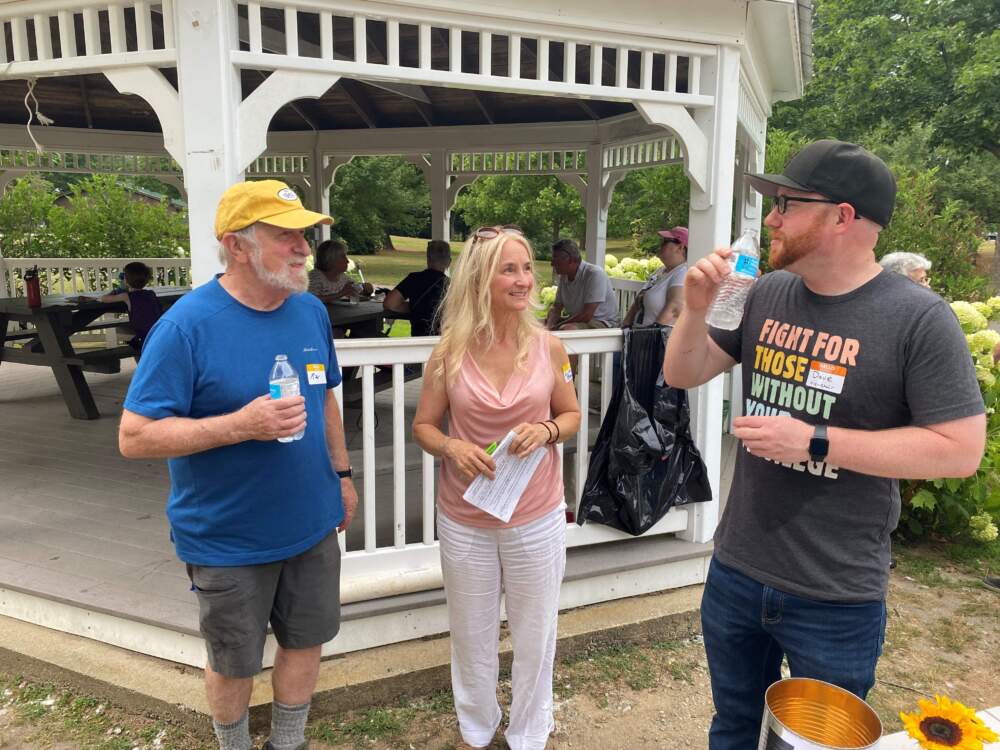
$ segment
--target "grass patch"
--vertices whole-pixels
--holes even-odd
[[[972,544],[957,542],[950,543],[943,548],[944,555],[963,572],[979,577],[988,574],[1000,575],[1000,540],[987,544]]]
[[[368,747],[379,742],[390,743],[403,735],[415,724],[455,710],[451,691],[442,691],[420,700],[402,703],[392,707],[375,707],[364,710],[349,712],[340,722],[318,721],[307,727],[307,737],[332,745],[349,744],[356,748]]]
[[[570,684],[574,682],[586,684],[596,682],[621,682],[636,690],[648,689],[656,686],[658,682],[656,665],[642,649],[632,644],[617,643],[600,648],[586,650],[566,662],[565,666],[569,673],[566,680],[556,679]]]
[[[86,750],[127,750],[159,747],[174,750],[199,750],[205,747],[204,737],[198,738],[153,719],[110,706],[96,697],[58,688],[48,683],[36,683],[19,676],[0,673],[0,709],[10,709],[22,724],[24,747],[48,747],[55,742],[64,742]]]
[[[912,549],[896,548],[895,555],[897,562],[897,572],[910,578],[920,584],[929,588],[948,587],[954,587],[957,583],[942,573],[942,560],[923,556]]]
[[[929,629],[929,633],[933,642],[944,650],[957,654],[963,653],[965,646],[971,642],[975,637],[967,621],[963,618],[947,617],[937,621]]]

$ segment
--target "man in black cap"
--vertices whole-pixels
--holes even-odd
[[[857,145],[824,139],[808,146],[790,161],[783,174],[747,175],[750,185],[775,201],[764,222],[770,231],[770,272],[751,288],[740,326],[734,332],[707,327],[704,316],[723,278],[730,272],[728,247],[699,260],[686,275],[684,309],[669,340],[664,362],[664,378],[675,387],[694,388],[739,363],[743,365],[744,416],[734,420],[733,433],[741,440],[730,497],[715,535],[715,548],[702,602],[702,622],[716,712],[710,732],[710,750],[742,750],[757,746],[765,689],[779,678],[783,656],[793,675],[828,681],[863,697],[873,685],[885,631],[890,539],[901,509],[897,478],[919,479],[968,476],[978,469],[985,442],[984,408],[965,340],[953,312],[938,296],[897,274],[883,272],[873,253],[880,230],[889,223],[895,201],[895,180],[883,162]]]

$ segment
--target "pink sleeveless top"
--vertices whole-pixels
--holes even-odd
[[[447,385],[449,401],[449,436],[484,447],[499,441],[514,427],[523,422],[538,422],[552,418],[550,405],[554,382],[547,334],[540,331],[529,353],[524,370],[516,369],[499,394],[468,353],[454,382]],[[468,503],[462,496],[470,483],[447,459],[441,462],[438,496],[438,510],[450,519],[465,525],[480,528],[503,528],[523,525],[559,508],[564,502],[564,491],[556,446],[545,447],[545,454],[520,499],[510,520],[507,524]]]

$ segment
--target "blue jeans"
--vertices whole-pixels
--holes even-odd
[[[782,656],[787,656],[792,676],[814,678],[835,684],[863,698],[874,684],[876,664],[881,653],[886,623],[885,600],[853,604],[823,602],[799,597],[768,587],[712,559],[701,606],[701,617],[715,710],[709,737],[709,750],[751,750],[757,747],[767,687],[779,679]]]

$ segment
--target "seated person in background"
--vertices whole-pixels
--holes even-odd
[[[430,336],[439,334],[440,327],[436,314],[449,282],[445,272],[452,262],[450,243],[440,240],[432,240],[427,243],[426,256],[427,268],[423,271],[410,273],[393,289],[387,295],[383,303],[384,310],[409,315],[412,336]]]
[[[583,260],[578,245],[572,239],[561,239],[552,246],[552,269],[559,277],[556,299],[546,318],[546,327],[550,330],[566,330],[596,328],[610,328],[618,326],[619,322],[617,301],[608,276],[604,269]],[[561,319],[564,309],[569,317]]]
[[[916,283],[929,288],[930,284],[928,272],[933,263],[921,254],[908,252],[893,252],[885,255],[879,262],[885,270],[907,276]]]
[[[315,268],[308,274],[309,285],[307,290],[318,297],[325,303],[354,296],[371,296],[374,287],[368,283],[359,284],[347,277],[346,273],[348,268],[347,246],[338,240],[326,240],[316,248]]]
[[[135,336],[126,343],[135,351],[136,360],[140,355],[143,343],[148,335],[150,330],[163,313],[163,308],[155,292],[146,288],[152,277],[152,269],[142,262],[130,262],[123,267],[123,279],[126,289],[122,292],[112,292],[99,298],[101,302],[110,303],[124,302],[128,311],[129,325]],[[72,327],[74,331],[82,330],[91,322],[105,313],[104,310],[93,310],[83,309],[73,314]],[[91,301],[92,298],[81,296],[79,302]]]
[[[670,230],[662,230],[657,233],[662,239],[657,255],[663,264],[663,268],[649,278],[627,313],[622,326],[659,324],[664,325],[672,325],[679,315],[683,306],[683,296],[684,280],[687,272],[688,234],[687,228],[678,226]]]

